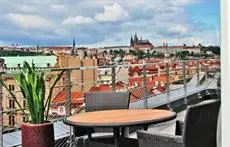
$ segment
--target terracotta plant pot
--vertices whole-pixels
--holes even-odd
[[[21,128],[22,132],[22,147],[54,147],[54,131],[53,124],[49,122],[41,124],[37,124],[23,123]]]

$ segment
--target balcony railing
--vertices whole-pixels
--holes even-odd
[[[129,90],[131,93],[131,108],[150,108],[159,107],[165,105],[170,109],[172,109],[172,103],[181,99],[186,106],[188,102],[187,96],[194,94],[197,94],[198,98],[202,91],[208,89],[217,89],[217,80],[219,75],[218,73],[220,68],[219,59],[209,59],[207,60],[192,60],[164,63],[146,63],[140,64],[118,65],[105,66],[66,68],[46,68],[44,69],[38,68],[38,70],[45,70],[47,74],[46,84],[48,91],[53,76],[65,69],[65,73],[55,88],[52,101],[51,108],[49,115],[49,120],[54,122],[55,132],[55,137],[57,146],[61,146],[64,144],[70,143],[68,136],[72,135],[71,127],[64,125],[61,121],[64,117],[78,113],[84,112],[84,92],[91,91],[95,91],[99,92],[106,91],[122,91]],[[20,145],[20,128],[22,121],[28,120],[27,116],[23,116],[16,103],[14,109],[9,103],[9,93],[2,87],[0,87],[1,111],[0,115],[2,119],[0,132],[3,134],[0,142],[2,146],[15,146]],[[17,96],[22,105],[24,102],[17,85],[10,75],[13,72],[18,69],[14,68],[15,69],[7,69],[0,74],[0,77],[5,80],[6,84],[15,86],[13,91]]]

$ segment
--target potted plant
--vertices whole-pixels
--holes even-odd
[[[21,127],[22,135],[22,147],[30,147],[34,146],[39,147],[50,147],[54,146],[54,133],[53,124],[48,121],[48,116],[53,90],[56,84],[59,80],[64,72],[64,70],[58,74],[56,76],[49,90],[47,98],[45,97],[46,91],[45,79],[46,77],[45,72],[36,70],[33,63],[31,67],[27,62],[24,62],[22,67],[19,71],[12,74],[20,88],[23,96],[26,101],[30,120],[28,123],[22,123],[22,129]],[[0,80],[0,84],[10,93],[13,99],[14,99],[18,106],[22,111],[23,115],[26,115],[26,111],[22,107],[19,102],[14,93],[13,94],[3,80]]]

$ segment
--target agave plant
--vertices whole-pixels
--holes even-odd
[[[46,89],[45,80],[46,76],[44,71],[37,71],[33,63],[31,67],[26,61],[24,61],[23,66],[20,70],[19,72],[16,72],[12,74],[13,76],[20,88],[23,96],[27,102],[27,106],[31,120],[31,123],[36,124],[38,124],[46,122],[48,118],[48,116],[53,90],[55,86],[63,74],[64,70],[58,74],[56,76],[49,90],[48,96],[49,97],[45,98]],[[10,93],[13,99],[14,99],[18,106],[22,111],[24,115],[26,115],[25,111],[20,104],[14,93],[12,93],[2,79],[1,81],[0,79],[0,84],[2,84],[5,89]],[[45,113],[45,109],[46,111],[46,116]]]

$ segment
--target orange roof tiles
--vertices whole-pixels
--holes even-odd
[[[89,91],[93,92],[106,91],[112,91],[112,89],[110,85],[108,84],[101,84],[103,85],[95,86],[91,87]]]
[[[156,80],[160,85],[160,82],[164,81],[162,82],[165,83],[167,79],[166,75],[159,75],[161,76],[157,76],[147,77],[146,80],[147,86],[148,84],[155,85]],[[129,80],[129,86],[141,86],[143,81],[143,77],[130,77]]]
[[[84,92],[73,91],[71,94],[71,103],[79,104],[83,104],[84,102]],[[65,103],[66,101],[66,92],[64,91],[62,91],[58,93],[56,97],[52,100],[52,103]]]

